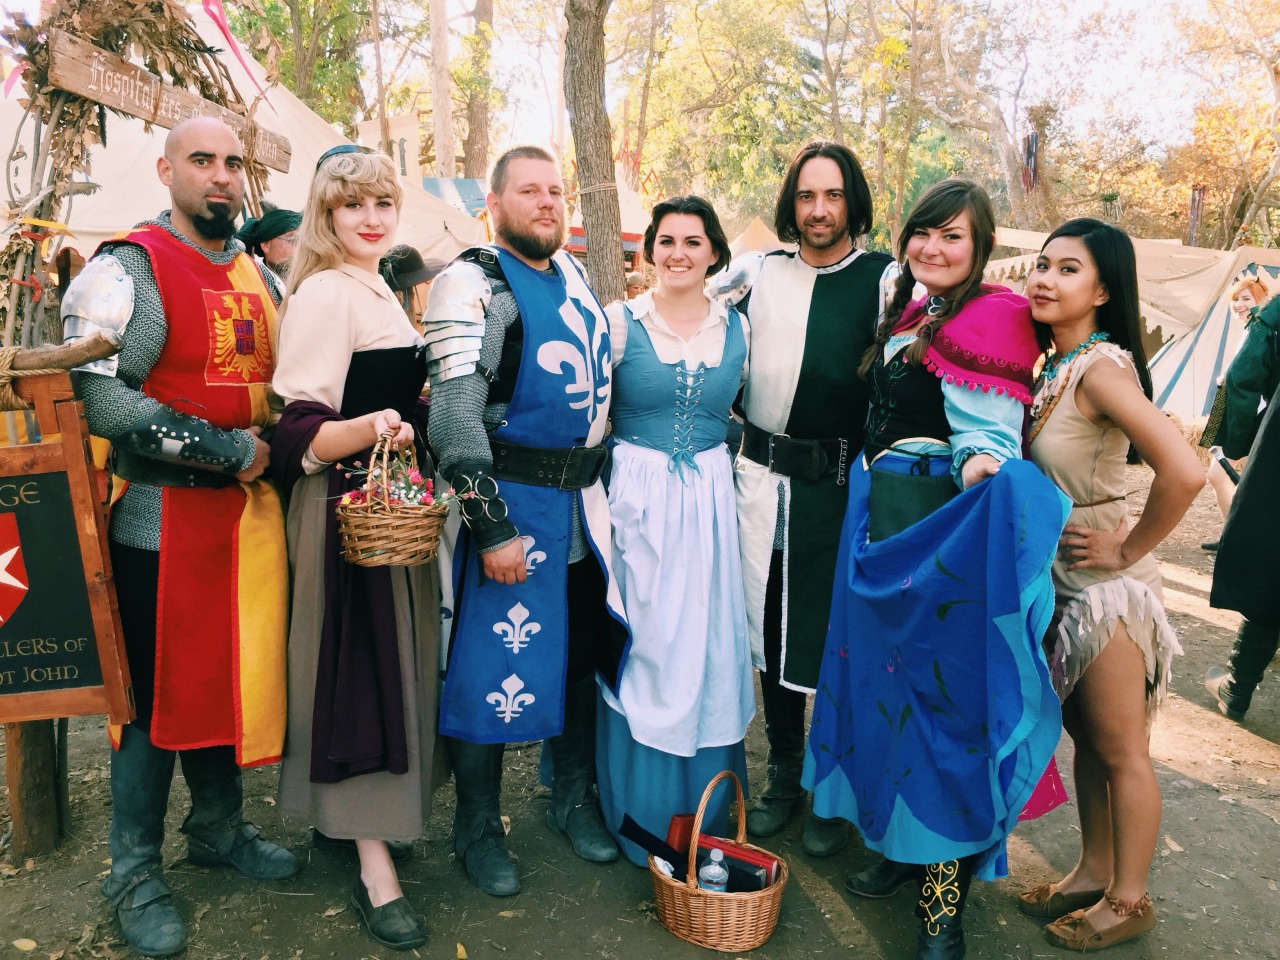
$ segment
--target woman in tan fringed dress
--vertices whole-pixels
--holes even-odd
[[[1163,609],[1159,571],[1150,551],[1176,526],[1204,482],[1198,459],[1178,431],[1150,401],[1151,387],[1139,336],[1137,277],[1132,243],[1122,231],[1093,219],[1066,222],[1048,237],[1025,290],[1043,342],[1053,345],[1036,386],[1030,429],[1031,458],[1074,502],[1053,567],[1057,611],[1047,639],[1051,675],[1063,705],[1063,724],[1075,744],[1074,770],[1082,839],[1080,858],[1063,879],[1028,890],[1018,900],[1022,912],[1052,920],[1044,931],[1051,944],[1091,952],[1141,936],[1156,925],[1155,909],[1147,892],[1147,879],[1158,833],[1162,801],[1149,754],[1149,726],[1167,685],[1172,657],[1181,652]],[[1129,528],[1125,469],[1130,442],[1156,474],[1140,518]]]

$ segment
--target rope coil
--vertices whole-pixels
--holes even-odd
[[[14,370],[12,364],[23,348],[12,346],[10,347],[0,347],[0,411],[17,411],[29,409],[30,405],[15,393],[12,383],[15,378],[42,376],[67,372],[59,368],[42,368],[26,370]]]

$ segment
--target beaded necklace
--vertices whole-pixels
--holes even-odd
[[[1096,331],[1066,354],[1060,357],[1056,355],[1052,358],[1046,360],[1042,374],[1048,380],[1053,380],[1059,369],[1068,364],[1076,357],[1092,348],[1097,343],[1111,339],[1109,333],[1102,331]]]
[[[1072,361],[1098,344],[1110,339],[1109,333],[1097,331],[1076,347],[1060,358],[1055,357],[1046,361],[1040,375],[1036,395],[1036,401],[1033,405],[1030,416],[1030,429],[1027,441],[1029,445],[1036,438],[1061,398],[1066,393],[1071,381],[1071,371]],[[1067,373],[1059,387],[1046,401],[1044,396],[1058,372],[1066,367]]]

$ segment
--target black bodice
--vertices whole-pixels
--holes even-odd
[[[898,441],[909,438],[924,437],[947,443],[952,432],[946,416],[940,378],[923,364],[911,364],[904,359],[909,347],[903,347],[885,364],[882,353],[874,362],[868,375],[870,400],[865,435],[865,449],[868,460]]]

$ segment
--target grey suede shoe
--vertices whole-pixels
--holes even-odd
[[[762,796],[753,799],[747,813],[747,830],[753,836],[763,838],[774,836],[785,828],[803,802],[804,796],[802,794],[793,797],[781,798]]]
[[[259,880],[282,880],[296,875],[302,867],[296,857],[286,849],[261,838],[257,827],[247,822],[243,822],[220,838],[188,836],[188,861],[199,866],[231,866],[246,877]]]
[[[115,908],[123,936],[133,951],[145,957],[166,957],[182,952],[187,946],[186,928],[173,905],[171,891],[163,879],[144,874],[136,876],[113,893],[109,892],[111,885],[110,878],[104,885],[104,891]]]
[[[846,846],[852,833],[852,826],[849,821],[839,818],[826,819],[811,814],[803,827],[801,839],[804,852],[810,856],[820,858],[833,856]]]

